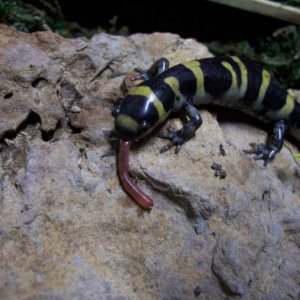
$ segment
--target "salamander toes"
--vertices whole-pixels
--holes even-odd
[[[259,144],[251,143],[250,145],[252,149],[244,150],[243,151],[244,153],[249,154],[257,154],[252,158],[255,160],[263,160],[264,162],[264,166],[266,166],[269,162],[273,160],[276,154],[276,150],[264,144]]]
[[[182,146],[182,145],[185,141],[177,131],[173,129],[169,129],[165,132],[162,132],[157,135],[161,138],[170,140],[170,142],[160,149],[159,153],[161,153],[165,152],[171,148],[171,147],[176,146],[175,153],[176,154],[178,154]]]

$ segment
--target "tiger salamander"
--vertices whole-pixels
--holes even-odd
[[[171,141],[159,151],[163,152],[175,145],[177,154],[183,143],[193,136],[202,123],[201,115],[195,106],[206,104],[213,104],[233,108],[255,116],[267,122],[273,122],[274,126],[270,141],[266,144],[254,145],[252,150],[247,151],[256,154],[255,159],[262,159],[265,165],[272,160],[282,147],[285,134],[288,130],[293,137],[300,142],[300,104],[264,69],[256,63],[248,59],[235,56],[227,56],[201,59],[184,62],[170,68],[168,60],[164,58],[159,59],[146,71],[139,69],[140,77],[145,81],[129,90],[128,94],[112,112],[115,119],[115,128],[119,137],[124,140],[137,140],[146,135],[165,120],[173,112],[184,110],[189,120],[181,129],[159,135]]]

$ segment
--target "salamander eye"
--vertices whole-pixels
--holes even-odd
[[[115,119],[120,113],[120,105],[116,106],[112,111],[112,115]]]
[[[144,120],[145,121],[142,121],[139,125],[140,130],[143,131],[147,131],[151,126],[148,122]]]

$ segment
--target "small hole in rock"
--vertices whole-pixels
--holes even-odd
[[[55,130],[51,130],[47,131],[42,131],[42,140],[46,142],[50,141],[53,137],[55,132]]]
[[[46,79],[42,77],[40,77],[36,78],[36,79],[32,81],[32,84],[31,82],[32,87],[36,88],[40,88],[44,86],[48,83],[47,79]]]
[[[13,92],[8,92],[4,95],[4,99],[8,99],[12,97],[13,96]]]
[[[84,128],[81,128],[71,127],[72,131],[72,133],[76,134],[77,133],[81,133],[83,129]]]

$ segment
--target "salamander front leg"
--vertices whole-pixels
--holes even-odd
[[[275,155],[280,151],[283,145],[284,140],[284,136],[288,128],[288,124],[286,120],[281,120],[277,122],[276,121],[271,137],[270,142],[266,144],[257,144],[253,143],[249,145],[253,148],[249,150],[243,150],[245,153],[250,154],[256,154],[256,155],[253,160],[264,160],[264,166],[266,166],[270,161],[274,159]]]
[[[202,122],[202,119],[200,114],[198,110],[193,106],[189,103],[187,101],[184,105],[184,107],[185,111],[190,120],[179,130],[175,131],[176,130],[170,130],[166,133],[161,133],[160,132],[159,137],[171,140],[171,142],[166,145],[162,148],[161,148],[159,152],[162,153],[166,151],[172,147],[173,146],[177,146],[175,151],[176,155],[180,151],[181,147],[184,143],[186,141],[192,137],[197,129],[201,126]]]
[[[169,63],[168,59],[164,58],[161,58],[155,62],[150,68],[146,70],[138,68],[135,68],[135,72],[136,71],[141,75],[139,75],[135,77],[131,79],[133,80],[139,80],[144,79],[142,80],[147,80],[156,76],[159,74],[160,74],[169,68]]]

